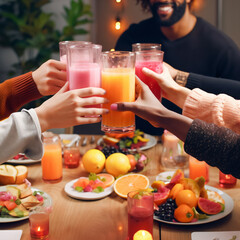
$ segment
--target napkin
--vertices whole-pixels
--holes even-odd
[[[19,240],[21,239],[22,231],[23,230],[0,230],[0,239],[3,240]]]
[[[191,239],[194,240],[228,240],[235,240],[240,239],[240,231],[218,231],[216,232],[193,232],[191,235]]]

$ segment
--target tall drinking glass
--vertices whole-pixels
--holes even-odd
[[[151,51],[145,50],[143,51],[137,51],[135,52],[136,56],[135,71],[136,75],[146,84],[148,85],[150,89],[156,97],[157,99],[161,100],[161,89],[159,85],[156,80],[145,75],[142,71],[143,67],[149,68],[151,70],[157,73],[162,73],[163,69],[163,58],[164,52],[157,50]]]
[[[88,44],[76,43],[78,44],[73,44],[67,45],[67,73],[69,82],[69,86],[70,90],[75,89],[79,89],[89,87],[100,87],[101,85],[101,79],[100,66],[99,62],[94,62],[94,59],[100,59],[99,55],[94,57],[94,53],[100,55],[100,51],[95,51],[93,50],[93,46],[92,44]]]
[[[105,97],[110,101],[102,106],[109,109],[109,113],[102,116],[102,123],[101,130],[105,132],[129,132],[135,130],[135,114],[129,111],[119,112],[110,110],[110,104],[118,102],[133,102],[135,99],[135,75],[134,68],[135,58],[135,54],[131,52],[117,51],[112,52],[104,52],[102,55],[102,88],[106,90],[106,94]]]
[[[140,230],[144,230],[148,231],[152,236],[153,232],[153,216],[154,196],[153,194],[143,190],[139,190],[128,193],[127,201],[128,203],[128,240],[133,240],[133,237],[136,232]]]
[[[146,51],[159,50],[160,52],[161,48],[161,44],[153,43],[134,43],[136,44],[132,44],[132,50],[133,52],[140,51]]]

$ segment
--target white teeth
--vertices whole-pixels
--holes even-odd
[[[170,11],[171,9],[171,7],[167,6],[163,7],[159,7],[159,9],[157,10],[164,11]]]

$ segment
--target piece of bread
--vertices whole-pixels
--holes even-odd
[[[40,201],[36,198],[37,197],[32,195],[27,197],[23,199],[21,199],[21,201],[22,205],[27,209],[29,209],[38,205],[40,205],[44,203]]]
[[[24,181],[27,177],[28,173],[28,170],[26,166],[20,165],[18,165],[14,167],[18,170],[17,171],[16,182],[14,183],[19,184],[20,184],[24,182]]]
[[[20,194],[19,198],[21,199],[29,196],[33,194],[32,193],[31,187],[30,187],[25,183],[19,185],[16,187],[20,190]]]
[[[0,184],[4,185],[11,184],[15,184],[17,175],[17,169],[15,167],[11,165],[3,164],[4,165],[0,165]]]

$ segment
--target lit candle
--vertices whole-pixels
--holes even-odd
[[[49,214],[45,212],[34,212],[29,215],[29,219],[30,233],[32,238],[39,239],[45,239],[48,237],[49,233]]]
[[[134,235],[133,240],[153,240],[153,238],[151,234],[152,233],[147,232],[149,231],[144,230],[141,230],[137,231]]]
[[[64,151],[64,166],[67,168],[75,168],[79,166],[80,156],[80,152],[78,148],[76,147],[71,147],[69,148],[65,148]]]

